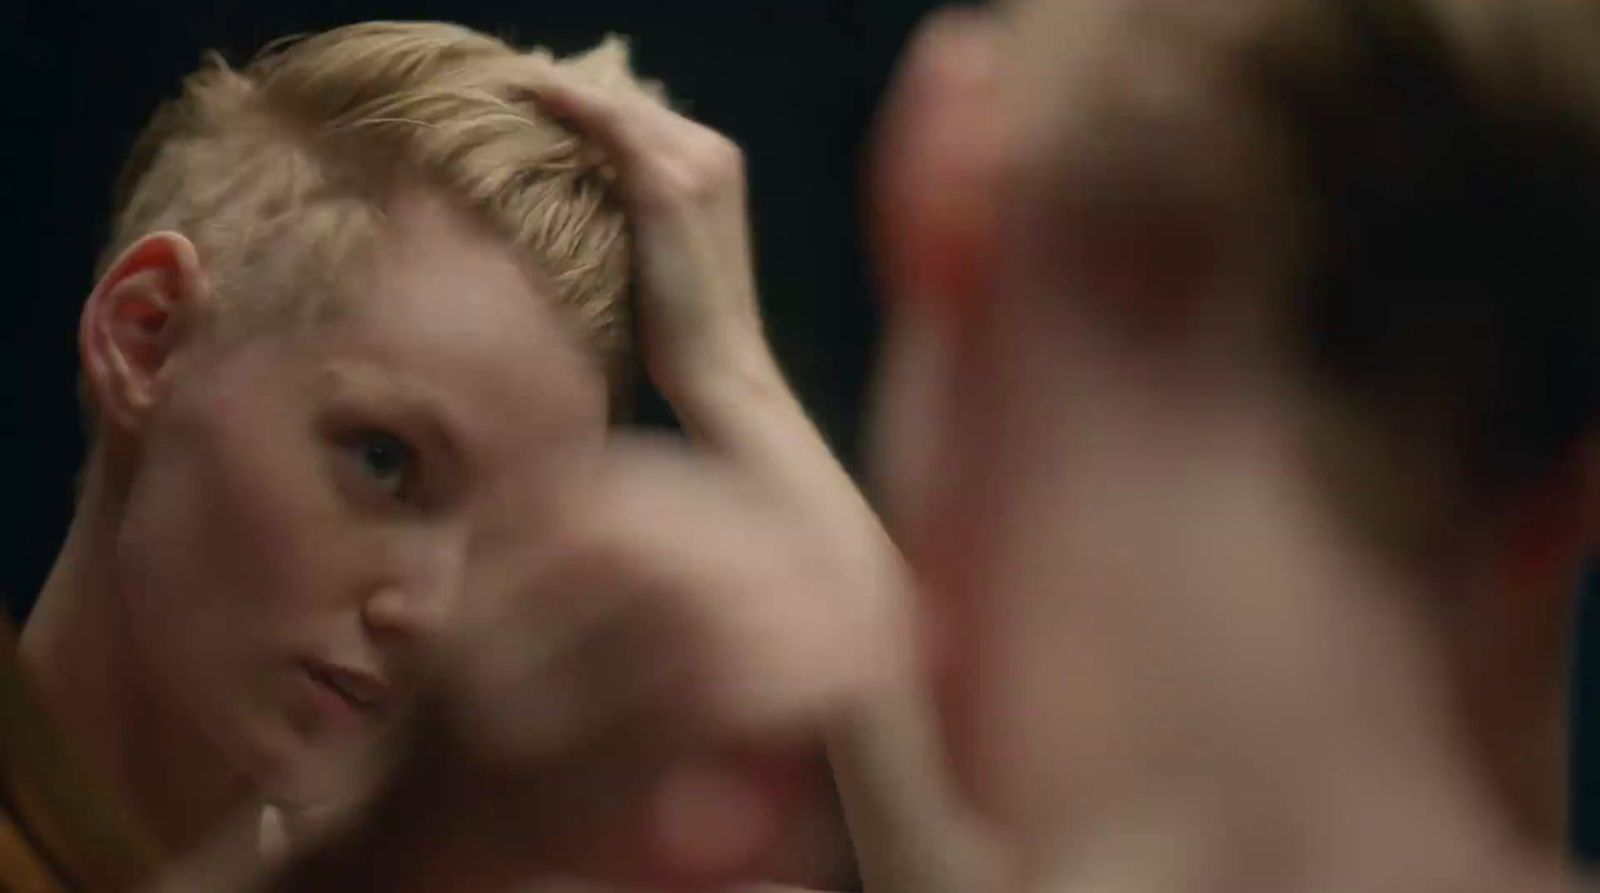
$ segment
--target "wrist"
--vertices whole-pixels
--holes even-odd
[[[694,431],[719,429],[730,419],[792,406],[794,399],[774,355],[759,329],[753,327],[748,331],[731,332],[702,340],[698,346],[684,352],[674,361],[651,364],[652,375],[657,387],[687,428]]]

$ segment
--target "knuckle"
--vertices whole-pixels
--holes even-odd
[[[739,189],[743,182],[744,165],[743,152],[736,144],[721,135],[708,130],[689,143],[673,158],[663,160],[649,178],[651,185],[645,192],[652,204],[669,207],[693,207],[703,205]]]
[[[663,165],[647,179],[640,190],[640,202],[648,208],[665,212],[689,210],[703,204],[714,190],[700,171],[685,163],[671,163]]]
[[[691,204],[698,204],[715,193],[717,184],[711,172],[693,158],[689,158],[674,166],[670,179],[671,185],[671,192],[681,200]]]
[[[706,131],[705,135],[694,144],[687,164],[695,173],[696,183],[704,191],[722,191],[742,182],[745,164],[742,150],[737,144],[717,133]]]
[[[742,148],[732,140],[719,133],[707,130],[700,142],[699,150],[705,166],[724,176],[736,176],[743,170],[745,161]]]

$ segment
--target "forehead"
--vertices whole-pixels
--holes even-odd
[[[474,218],[429,190],[402,191],[389,204],[366,268],[352,280],[342,313],[327,325],[321,343],[339,358],[365,368],[365,377],[423,394],[448,409],[470,437],[489,447],[521,448],[530,438],[604,430],[607,393],[601,367],[578,344],[557,316],[552,292],[508,244]]]

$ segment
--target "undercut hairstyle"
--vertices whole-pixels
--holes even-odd
[[[626,45],[612,37],[586,54],[559,60],[544,50],[521,51],[494,37],[446,23],[370,22],[277,42],[242,68],[233,69],[214,53],[184,82],[181,95],[161,107],[136,142],[117,186],[111,239],[99,263],[100,274],[139,237],[159,230],[175,230],[194,242],[218,297],[218,324],[242,331],[271,319],[305,319],[336,311],[341,283],[383,221],[385,202],[403,185],[435,187],[499,233],[526,258],[540,292],[552,294],[559,318],[602,363],[616,393],[630,342],[627,284],[630,276],[628,231],[610,169],[590,144],[539,110],[529,86],[551,64],[602,87],[641,86],[631,75]]]

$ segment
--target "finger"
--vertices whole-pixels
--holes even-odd
[[[649,157],[675,156],[690,150],[703,131],[702,126],[680,115],[641,89],[629,86],[607,88],[589,83],[555,67],[529,86],[539,102],[548,112],[564,120],[602,149],[625,177]]]

